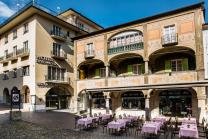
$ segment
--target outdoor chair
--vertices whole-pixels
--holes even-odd
[[[106,130],[107,133],[107,129],[108,121],[107,120],[104,120],[100,121],[100,124],[103,130],[103,134]]]
[[[74,125],[75,129],[79,127],[78,126],[77,123],[79,119],[82,119],[80,118],[82,117],[78,116],[73,117],[75,118],[75,124]]]
[[[162,125],[159,131],[159,135],[163,135],[164,137],[164,139],[166,139],[168,135],[167,132],[168,134],[168,130],[167,123],[164,123],[164,125]]]
[[[120,131],[118,131],[122,134],[125,134],[127,136],[129,133],[129,128],[127,126],[120,128]]]
[[[119,115],[119,119],[122,119],[122,115]]]
[[[94,113],[94,117],[97,117],[98,116],[97,113]]]
[[[137,137],[140,133],[141,135],[142,127],[140,124],[137,128],[136,126],[135,134]]]

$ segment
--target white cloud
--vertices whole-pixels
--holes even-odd
[[[14,14],[15,11],[10,8],[8,8],[10,7],[1,1],[0,2],[0,17],[9,17],[13,14]]]

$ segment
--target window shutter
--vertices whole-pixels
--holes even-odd
[[[145,72],[145,63],[142,63],[141,68],[141,73],[144,74]]]
[[[127,69],[128,75],[132,75],[133,70],[132,65],[128,65]]]
[[[171,72],[171,61],[170,60],[166,60],[165,63],[165,72]]]
[[[95,70],[95,77],[99,77],[100,75],[100,69],[99,68]]]
[[[186,58],[182,60],[183,71],[187,71],[188,69],[188,58]]]
[[[80,70],[80,78],[81,80],[85,79],[85,74],[84,70]]]

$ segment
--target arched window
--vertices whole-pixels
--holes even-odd
[[[126,32],[122,32],[118,34],[117,34],[109,39],[109,48],[112,48],[126,45],[138,43],[143,42],[143,36],[142,32],[138,31],[124,31]]]
[[[142,109],[142,111],[145,107],[145,100],[144,96],[142,92],[128,92],[124,93],[121,95],[122,99],[122,108],[125,109]]]

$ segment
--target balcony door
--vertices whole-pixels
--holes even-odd
[[[61,56],[61,45],[56,43],[53,43],[53,54],[56,56]]]
[[[163,36],[164,34],[164,39],[165,43],[175,42],[174,37],[174,36],[176,32],[175,25],[168,25],[170,26],[165,26],[164,29],[163,34],[164,32]]]
[[[86,45],[86,52],[88,56],[94,55],[93,54],[93,43],[90,43]]]

